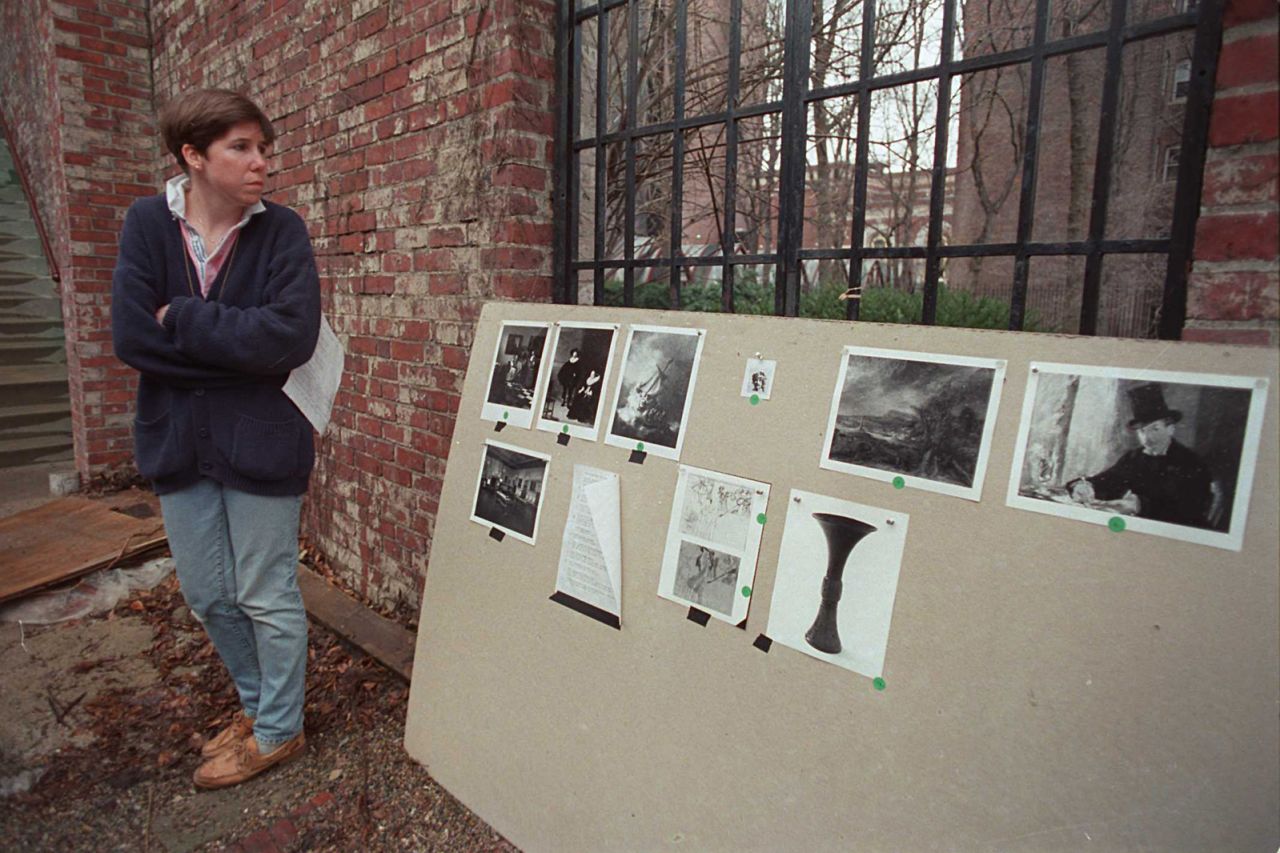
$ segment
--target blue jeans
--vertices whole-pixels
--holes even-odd
[[[307,652],[307,619],[297,581],[298,529],[302,496],[268,497],[233,490],[204,477],[194,485],[160,497],[165,526],[184,599],[207,632],[235,683],[244,712],[255,719],[254,734],[260,749],[265,753],[302,732]]]

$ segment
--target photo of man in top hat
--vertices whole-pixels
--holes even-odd
[[[1016,508],[1233,550],[1241,548],[1265,404],[1266,384],[1255,377],[1032,362],[1027,384],[1007,500]]]
[[[1200,527],[1208,527],[1213,504],[1212,477],[1209,469],[1196,453],[1176,440],[1175,427],[1182,419],[1182,412],[1167,405],[1161,384],[1152,382],[1136,385],[1127,391],[1133,415],[1126,425],[1139,442],[1111,466],[1097,474],[1077,479],[1067,484],[1071,500],[1090,506],[1107,501],[1116,512],[1170,523]]]

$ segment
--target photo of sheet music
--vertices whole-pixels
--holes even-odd
[[[620,524],[620,479],[616,473],[583,465],[575,465],[568,518],[563,533],[554,599],[615,627],[621,627],[621,547]],[[594,613],[563,600],[560,596],[566,596],[604,613]]]

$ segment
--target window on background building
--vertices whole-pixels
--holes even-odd
[[[1171,99],[1174,103],[1185,101],[1191,77],[1191,62],[1188,58],[1174,63],[1171,81]]]
[[[1178,166],[1181,146],[1177,145],[1170,145],[1165,148],[1163,153],[1162,174],[1162,181],[1167,183],[1177,180]]]
[[[727,310],[857,317],[858,302],[836,300],[851,287],[891,286],[921,294],[920,323],[937,323],[944,270],[948,290],[1007,305],[1008,328],[1131,336],[1178,336],[1184,318],[1158,309],[1185,294],[1186,272],[1179,253],[1189,250],[1199,206],[1192,199],[1175,205],[1178,158],[1204,163],[1204,131],[1183,121],[1201,110],[1142,109],[1143,102],[1188,99],[1191,63],[1167,58],[1189,56],[1200,22],[1180,12],[1208,13],[1189,0],[1119,6],[1027,0],[883,0],[799,5],[788,0],[579,0],[561,6],[563,127],[556,142],[562,182],[556,268],[566,302],[589,293],[597,304],[634,305],[639,281],[666,285],[646,292],[674,307],[716,304]],[[1122,291],[1146,301],[1121,321],[1109,301]],[[1161,180],[1152,188],[1151,151],[1161,151]],[[1159,330],[1140,318],[1162,317]]]

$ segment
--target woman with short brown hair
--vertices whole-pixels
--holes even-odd
[[[134,433],[137,467],[156,487],[184,598],[207,631],[235,683],[242,709],[229,726],[204,745],[195,784],[207,789],[237,784],[302,751],[307,625],[296,576],[299,511],[315,458],[310,425],[281,389],[290,371],[310,358],[320,326],[319,281],[306,225],[293,210],[263,200],[274,130],[262,110],[244,95],[226,90],[207,89],[185,93],[163,109],[160,122],[164,142],[184,171],[167,182],[164,194],[138,200],[127,213],[113,279],[112,324],[116,355],[140,372]]]

